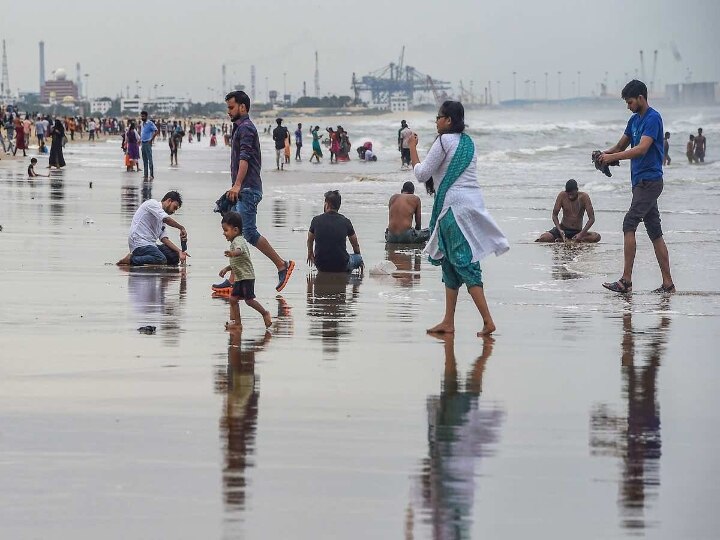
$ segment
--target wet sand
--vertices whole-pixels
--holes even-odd
[[[454,338],[441,340],[424,334],[442,315],[444,294],[439,272],[412,248],[385,249],[386,200],[409,176],[391,163],[331,165],[291,164],[288,172],[274,173],[268,140],[263,140],[265,196],[260,206],[258,226],[280,253],[299,262],[289,286],[276,298],[273,266],[254,249],[258,297],[277,321],[270,335],[255,312],[242,308],[244,331],[227,333],[228,304],[210,295],[226,246],[212,203],[228,185],[228,150],[183,144],[179,168],[169,169],[167,144],[156,145],[156,181],[144,187],[139,174],[124,172],[118,143],[76,144],[66,152],[67,169],[30,182],[25,176],[25,161],[0,162],[0,496],[0,535],[4,538],[532,538],[713,538],[720,524],[717,514],[720,435],[716,386],[720,293],[716,280],[720,249],[716,236],[687,241],[680,232],[666,235],[679,293],[667,299],[650,293],[660,280],[649,242],[640,231],[634,293],[629,299],[606,293],[599,284],[620,274],[622,197],[593,198],[603,242],[595,246],[536,246],[531,239],[546,227],[555,191],[537,189],[548,202],[508,197],[489,181],[487,203],[512,244],[509,254],[482,262],[486,292],[498,330],[493,341],[475,337],[482,324],[467,293],[461,293]],[[144,197],[160,198],[169,189],[181,189],[185,202],[176,219],[188,228],[190,264],[184,271],[126,271],[111,264],[125,254],[129,220]],[[393,276],[352,278],[318,275],[304,264],[306,229],[330,185],[342,190],[344,214],[353,220],[368,268],[388,258],[399,268]],[[669,212],[663,224],[672,230],[718,230],[717,214],[689,215]],[[156,325],[155,335],[139,334],[138,327]],[[426,222],[432,204],[423,193]]]

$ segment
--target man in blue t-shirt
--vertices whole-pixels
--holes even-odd
[[[644,221],[646,230],[653,244],[662,277],[662,285],[653,291],[659,293],[671,293],[676,291],[671,276],[668,250],[662,235],[661,222],[657,201],[663,189],[662,165],[664,157],[664,135],[662,118],[659,113],[647,104],[647,86],[642,81],[634,80],[626,85],[622,91],[622,98],[626,101],[628,109],[633,113],[619,142],[600,156],[599,161],[605,165],[615,161],[631,159],[631,167],[632,202],[623,222],[624,244],[624,264],[623,275],[618,281],[611,283],[602,283],[604,287],[614,292],[625,293],[632,291],[632,274],[636,250],[635,232],[640,221]]]
[[[153,121],[149,120],[147,111],[141,111],[141,147],[144,170],[144,180],[154,180],[154,168],[152,152],[152,147],[154,140],[158,133],[158,129]]]

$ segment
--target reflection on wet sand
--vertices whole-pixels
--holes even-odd
[[[661,455],[660,409],[656,396],[657,377],[667,338],[670,319],[668,313],[662,313],[658,325],[646,331],[634,331],[632,319],[632,306],[628,305],[622,319],[623,333],[621,348],[621,369],[623,381],[623,397],[627,402],[627,413],[623,416],[612,412],[609,405],[604,403],[595,406],[591,414],[591,432],[590,447],[593,455],[611,455],[622,459],[623,470],[619,496],[619,503],[622,525],[629,529],[643,529],[651,525],[645,522],[644,511],[648,501],[657,496],[660,483],[659,462]],[[641,365],[636,365],[636,339],[647,348],[646,361]],[[659,308],[661,312],[667,312],[669,306],[667,298],[663,298]]]
[[[386,244],[386,259],[394,264],[397,270],[392,273],[393,285],[402,289],[412,288],[420,279],[422,252],[417,246]],[[392,296],[394,301],[386,303],[391,319],[411,322],[416,320],[418,307],[417,303],[414,298],[404,292],[399,291]]]
[[[499,431],[505,416],[505,410],[496,403],[480,406],[479,400],[486,364],[492,352],[494,338],[484,338],[482,352],[467,375],[464,388],[460,381],[454,350],[454,336],[449,336],[444,339],[445,367],[440,396],[428,396],[428,457],[422,461],[422,472],[417,481],[415,499],[421,507],[422,521],[430,527],[433,539],[471,538],[472,512],[475,490],[475,472],[476,458],[493,455],[494,448],[499,439]],[[406,538],[413,538],[413,512],[410,508],[406,517]]]
[[[64,179],[61,171],[51,171],[49,180],[50,190],[50,212],[53,224],[58,224],[65,210],[65,205],[64,201],[65,197],[64,187]]]
[[[318,272],[307,276],[307,313],[310,318],[310,336],[316,338],[321,338],[324,352],[332,354],[338,353],[340,340],[349,337],[352,332],[351,321],[356,315],[356,304],[359,294],[359,287],[362,281],[362,277],[356,274]],[[352,287],[349,297],[347,291],[348,286]]]
[[[132,306],[136,314],[135,324],[139,327],[150,325],[158,328],[157,333],[161,335],[165,344],[179,346],[179,337],[181,330],[180,323],[183,319],[181,311],[186,299],[187,282],[185,267],[170,267],[166,269],[135,267],[119,267],[124,271],[128,271],[128,292]],[[169,286],[175,283],[179,284],[177,295],[168,293]]]
[[[121,214],[126,218],[131,219],[138,208],[140,203],[138,196],[138,187],[131,181],[127,181],[127,183],[123,183],[121,190],[121,195],[120,199],[121,205]]]
[[[564,243],[556,243],[551,246],[552,252],[552,269],[551,273],[554,280],[565,280],[580,279],[582,275],[569,269],[568,265],[576,261],[579,254],[579,246],[566,242]]]
[[[273,227],[277,228],[281,228],[287,226],[287,201],[281,198],[273,198],[272,215],[272,223]]]
[[[236,329],[229,332],[229,343],[227,351],[227,366],[218,366],[215,375],[215,392],[225,395],[223,410],[220,420],[220,431],[224,444],[223,491],[227,525],[231,525],[242,521],[242,513],[246,508],[248,492],[247,468],[253,466],[252,457],[255,450],[255,442],[259,405],[259,377],[256,373],[256,354],[265,349],[273,335],[286,337],[292,334],[293,323],[290,309],[283,297],[278,295],[278,315],[272,327],[272,333],[267,331],[259,338],[242,340],[243,329]],[[230,530],[225,537],[233,537]]]

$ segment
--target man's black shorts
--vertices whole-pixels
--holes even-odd
[[[652,242],[662,236],[661,221],[657,201],[663,190],[663,179],[645,180],[639,182],[632,190],[633,195],[630,208],[626,214],[623,223],[623,232],[635,231],[638,225],[642,220],[645,224],[646,231]]]
[[[571,229],[562,227],[564,234],[567,239],[572,239],[576,235],[582,231],[578,229]],[[557,227],[553,227],[552,229],[547,231],[552,234],[555,240],[557,240],[561,238],[560,232]]]
[[[254,279],[235,281],[233,284],[232,297],[236,299],[247,300],[251,300],[256,298],[254,291]]]

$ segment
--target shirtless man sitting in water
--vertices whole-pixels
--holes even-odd
[[[390,199],[388,204],[389,210],[388,227],[385,233],[385,239],[387,243],[400,244],[418,244],[426,242],[429,237],[429,229],[421,229],[421,200],[414,192],[414,183],[409,181],[404,183],[400,194],[394,194]],[[415,226],[413,229],[413,217],[415,222]]]
[[[593,207],[589,195],[584,192],[579,192],[577,183],[573,178],[566,182],[565,190],[558,194],[552,213],[552,219],[555,226],[549,231],[542,234],[535,242],[554,242],[571,240],[575,242],[590,243],[600,242],[601,237],[598,233],[589,231],[595,220]],[[583,228],[583,216],[586,211],[589,219]],[[563,213],[562,221],[557,220],[561,209]]]

